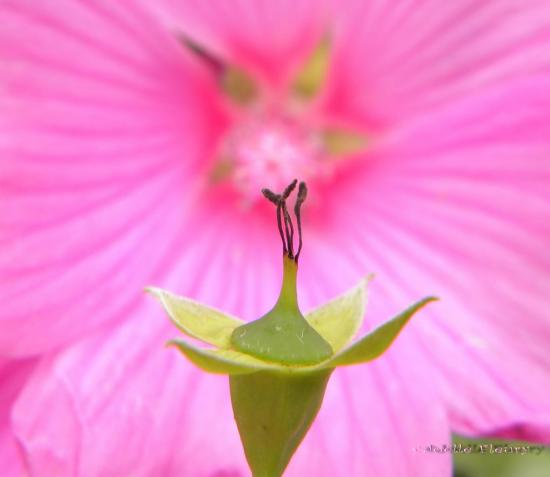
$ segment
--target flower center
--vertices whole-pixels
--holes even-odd
[[[324,150],[322,140],[319,134],[302,126],[292,118],[277,114],[263,114],[249,116],[232,128],[224,138],[215,172],[230,176],[239,190],[249,198],[258,198],[262,186],[277,190],[282,189],[296,177],[306,180],[314,178],[324,171]]]
[[[345,160],[352,159],[366,149],[368,138],[363,131],[354,130],[340,124],[328,124],[321,118],[309,127],[305,126],[308,115],[300,120],[290,112],[307,112],[311,101],[321,90],[327,74],[330,52],[328,39],[324,38],[306,61],[294,80],[288,92],[289,103],[265,103],[266,98],[274,99],[262,89],[262,82],[236,65],[229,64],[186,37],[181,37],[182,43],[206,65],[218,83],[222,101],[228,110],[243,115],[225,134],[218,148],[210,177],[213,182],[228,180],[234,184],[248,200],[255,201],[260,197],[259,190],[266,186],[271,189],[280,190],[297,177],[314,184],[318,178],[326,179],[332,175],[334,169]],[[271,107],[277,108],[274,112]]]

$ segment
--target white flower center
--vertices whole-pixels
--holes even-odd
[[[265,187],[275,190],[282,190],[294,179],[309,180],[319,175],[323,169],[321,165],[324,161],[324,150],[321,138],[317,133],[302,126],[293,119],[279,115],[262,115],[248,117],[237,125],[225,136],[220,153],[220,157],[235,185],[249,198],[261,198],[260,190]]]

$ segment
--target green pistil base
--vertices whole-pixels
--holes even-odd
[[[235,349],[261,359],[291,366],[315,364],[330,358],[334,352],[330,346],[305,319],[301,313],[298,306],[296,288],[297,263],[285,255],[283,259],[283,282],[279,298],[272,310],[259,319],[235,329],[231,338],[231,343]]]

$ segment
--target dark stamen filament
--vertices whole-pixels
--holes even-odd
[[[277,217],[278,227],[281,238],[283,245],[283,253],[286,255],[288,251],[287,246],[287,244],[285,240],[285,234],[283,231],[282,223],[282,219],[281,217],[283,213],[282,208],[282,202],[280,202],[277,206]],[[287,227],[286,222],[286,215],[284,219],[285,225],[285,232]]]
[[[291,217],[288,211],[286,200],[291,194],[296,187],[298,182],[295,180],[286,187],[282,194],[277,194],[267,189],[262,190],[263,195],[271,202],[277,206],[277,222],[279,231],[283,245],[283,253],[297,262],[302,248],[301,207],[307,196],[307,188],[304,182],[300,182],[298,189],[297,197],[294,209],[298,234],[298,251],[294,255],[294,225]]]
[[[295,188],[297,184],[297,179],[296,179],[286,187],[283,193],[282,197],[285,201],[288,198]]]
[[[282,203],[282,207],[284,216],[285,230],[285,234],[287,241],[287,246],[289,258],[293,258],[293,226],[292,221],[290,215],[286,206],[286,203],[283,199]]]

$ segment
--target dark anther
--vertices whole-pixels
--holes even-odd
[[[282,223],[283,205],[283,201],[282,196],[271,191],[270,189],[264,188],[261,193],[271,202],[276,205],[277,209],[277,218],[278,228],[283,245],[283,252],[285,255],[288,251],[285,239],[286,234],[283,231]],[[286,228],[286,216],[285,218],[285,230]]]
[[[296,261],[298,260],[302,247],[302,240],[301,217],[301,207],[307,196],[307,187],[305,182],[300,182],[296,201],[294,211],[296,218],[298,231],[299,241],[298,250],[296,254]]]
[[[298,189],[297,197],[294,209],[298,233],[298,251],[294,255],[294,226],[286,204],[286,200],[291,194],[296,187],[299,181],[295,180],[284,189],[283,194],[277,194],[268,189],[262,189],[263,195],[271,202],[277,206],[277,222],[279,231],[283,245],[283,253],[297,262],[302,248],[301,207],[307,196],[307,188],[304,182],[300,182]]]
[[[286,200],[290,195],[295,188],[297,184],[297,179],[294,179],[285,189],[282,195],[283,200]]]
[[[262,194],[271,202],[276,205],[280,205],[279,204],[281,200],[281,196],[278,194],[276,194],[270,190],[266,188],[265,188],[263,189],[262,190]]]

